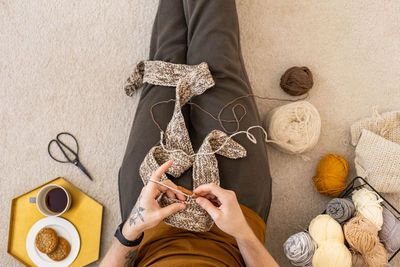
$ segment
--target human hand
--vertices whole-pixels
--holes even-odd
[[[199,205],[206,210],[220,229],[237,239],[248,234],[251,229],[248,225],[238,202],[234,191],[224,189],[213,183],[209,184],[205,184],[198,187],[194,190],[194,193],[200,196],[195,200]]]
[[[123,227],[122,232],[125,237],[130,240],[136,240],[144,230],[150,229],[159,224],[166,217],[186,208],[186,205],[182,203],[175,203],[163,208],[160,207],[156,199],[160,196],[161,193],[165,193],[169,198],[177,198],[181,200],[185,200],[184,196],[176,193],[162,186],[157,185],[156,183],[148,182],[148,184],[143,188],[139,197],[129,217]],[[151,178],[152,180],[159,181],[162,174],[165,173],[172,164],[172,159],[158,168],[153,174]],[[169,180],[164,183],[174,188],[178,187],[171,181]]]

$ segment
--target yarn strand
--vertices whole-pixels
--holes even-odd
[[[236,127],[234,131],[230,131],[226,129],[222,122],[221,118],[222,114],[226,108],[237,101],[238,101],[245,98],[252,97],[264,100],[277,101],[295,102],[301,100],[308,98],[308,94],[301,98],[295,99],[284,99],[271,97],[263,96],[259,96],[255,94],[249,94],[238,97],[237,97],[232,100],[226,104],[222,107],[218,114],[218,120],[220,123],[220,125],[225,132],[229,133],[233,133],[239,130],[239,123],[236,124]],[[232,107],[232,112],[235,117],[236,117],[236,115],[234,111],[234,108],[238,105],[242,106],[244,110],[246,110],[244,106],[241,104],[236,104],[236,105]]]
[[[267,139],[267,133],[263,127],[258,125],[257,125],[249,127],[246,131],[240,131],[230,135],[221,145],[220,147],[213,151],[209,152],[198,153],[190,154],[187,153],[181,149],[177,149],[171,150],[166,148],[163,142],[164,138],[164,131],[160,131],[160,144],[163,150],[169,153],[178,153],[176,152],[183,153],[190,157],[194,157],[208,155],[212,155],[217,153],[224,148],[224,147],[228,142],[231,139],[235,136],[241,134],[246,134],[246,136],[252,143],[257,144],[257,141],[254,135],[250,133],[250,130],[257,128],[261,128],[263,132]]]
[[[254,97],[263,99],[283,101],[294,101],[292,100],[258,96],[253,94],[248,94],[236,98],[224,105],[216,117],[196,103],[189,103],[208,115],[213,119],[219,122],[220,126],[227,132],[231,134],[230,139],[238,134],[246,134],[246,136],[252,143],[257,144],[256,139],[254,135],[250,133],[250,129],[261,128],[265,136],[265,142],[276,144],[278,148],[287,153],[294,154],[300,154],[313,148],[318,141],[319,137],[321,123],[318,111],[313,105],[306,101],[300,101],[280,107],[274,110],[271,120],[269,129],[271,138],[269,139],[266,131],[261,125],[255,125],[249,128],[245,131],[239,131],[240,123],[247,113],[245,106],[239,103],[233,105],[232,112],[234,119],[228,120],[221,118],[223,111],[238,100],[249,97]],[[199,154],[190,155],[187,153],[178,149],[172,150],[166,148],[163,142],[164,138],[164,132],[154,116],[153,109],[158,105],[175,101],[175,99],[160,101],[151,106],[150,111],[152,120],[160,131],[160,143],[164,151],[171,153],[178,152],[184,152],[187,156],[194,157]],[[230,131],[225,128],[224,123],[235,123],[237,128],[233,131]],[[236,111],[239,106],[243,110],[243,114],[239,117]],[[220,148],[207,154],[208,155],[216,153],[225,146],[226,141]],[[302,155],[304,160],[308,160],[307,156]],[[304,98],[308,97],[307,94]]]
[[[228,134],[232,134],[238,131],[240,127],[240,123],[247,114],[247,110],[243,104],[238,103],[234,105],[231,109],[234,119],[229,120],[221,118],[223,113],[229,106],[242,99],[252,97],[264,100],[276,101],[293,102],[304,100],[309,97],[308,92],[306,95],[300,98],[293,99],[289,99],[277,98],[265,96],[259,96],[255,94],[249,94],[237,97],[227,103],[222,107],[218,113],[217,118],[212,114],[196,103],[190,102],[185,103],[191,105],[192,105],[211,117],[213,119],[218,122],[222,129]],[[151,116],[152,120],[159,130],[162,131],[161,127],[154,117],[153,109],[157,106],[161,104],[165,104],[176,101],[176,99],[170,99],[168,100],[164,100],[157,102],[151,106],[150,111]],[[224,123],[235,123],[236,125],[235,130],[233,131],[228,130],[224,125]],[[239,119],[236,110],[239,107],[241,107],[243,111],[243,114]]]
[[[208,115],[213,119],[219,122],[222,126],[222,122],[233,123],[239,124],[245,116],[247,113],[247,109],[241,104],[236,104],[236,105],[232,107],[232,112],[235,119],[231,120],[219,119],[196,103],[191,102],[187,102],[186,104],[195,106],[197,108],[201,111]],[[159,101],[151,106],[150,111],[151,117],[153,122],[157,127],[160,131],[163,131],[161,127],[154,117],[153,109],[157,106],[161,104],[165,104],[176,101],[176,99],[171,99],[167,100]],[[238,106],[242,107],[243,111],[243,114],[239,119],[236,112],[235,111],[236,107],[240,107]]]

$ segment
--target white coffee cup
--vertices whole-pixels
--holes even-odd
[[[38,209],[43,215],[48,216],[59,216],[63,214],[70,208],[71,204],[71,197],[68,191],[63,187],[59,185],[55,184],[50,184],[43,187],[38,193],[36,197],[31,197],[30,200],[31,203],[35,203]],[[54,189],[60,189],[64,191],[51,191]],[[59,208],[56,210],[51,210],[55,207]],[[58,204],[56,206],[53,204]]]

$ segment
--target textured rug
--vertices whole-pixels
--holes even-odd
[[[132,98],[126,97],[122,89],[123,83],[137,61],[147,57],[152,24],[158,0],[44,1],[0,0],[0,176],[1,226],[0,261],[2,266],[20,266],[20,263],[6,253],[11,199],[58,176],[64,177],[104,205],[101,258],[111,244],[113,233],[120,220],[117,185],[117,172],[121,163],[138,100],[137,95]],[[255,94],[279,97],[286,97],[279,87],[280,76],[288,67],[306,65],[314,72],[315,84],[308,100],[319,109],[322,119],[322,133],[318,146],[307,154],[311,161],[304,161],[299,157],[287,155],[270,147],[269,151],[273,182],[273,201],[269,220],[266,246],[282,266],[290,266],[282,252],[282,245],[288,236],[307,227],[311,219],[323,210],[329,199],[319,195],[313,189],[312,178],[318,160],[326,153],[342,154],[351,164],[350,177],[354,176],[354,148],[349,145],[349,127],[352,122],[371,114],[373,106],[378,105],[381,111],[400,109],[400,36],[398,32],[400,25],[400,1],[339,1],[239,0],[238,5],[244,58]],[[52,161],[47,153],[47,143],[60,131],[69,131],[78,138],[82,163],[89,169],[95,181],[91,183],[76,167]],[[283,103],[258,100],[260,112],[263,117],[272,108]],[[388,196],[395,206],[400,207],[400,196]],[[393,266],[400,266],[400,256],[393,262]]]

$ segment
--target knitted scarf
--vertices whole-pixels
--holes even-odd
[[[161,61],[142,61],[137,66],[134,72],[128,79],[125,88],[127,95],[131,96],[135,90],[142,86],[144,82],[156,85],[176,87],[176,101],[172,118],[163,134],[164,138],[165,149],[160,145],[152,147],[141,164],[139,172],[145,186],[149,181],[153,172],[166,161],[173,159],[173,164],[167,172],[174,177],[179,178],[188,168],[193,167],[193,189],[203,184],[212,183],[219,184],[220,180],[217,160],[215,153],[231,159],[242,158],[246,156],[245,148],[231,139],[222,131],[214,130],[209,133],[204,140],[198,152],[194,153],[181,109],[193,96],[200,95],[215,84],[206,62],[192,66],[180,64],[174,64]],[[158,200],[160,206],[164,207],[176,202],[185,203],[187,208],[164,219],[165,223],[175,227],[198,232],[209,231],[214,222],[207,212],[196,203],[194,197],[189,197],[184,201],[169,198],[163,193]],[[167,176],[163,174],[160,181],[168,180]],[[225,146],[221,147],[224,142]]]

